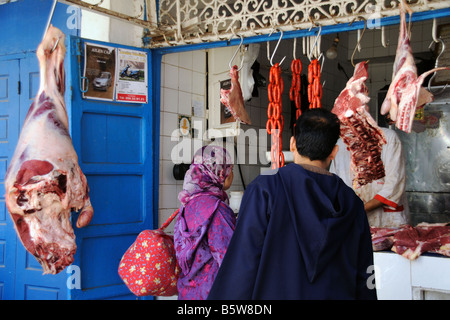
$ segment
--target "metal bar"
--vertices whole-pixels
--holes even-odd
[[[57,2],[59,1],[55,0],[54,0],[52,5],[48,20],[46,26],[43,36],[42,40],[45,36],[51,23],[52,17],[53,17]]]

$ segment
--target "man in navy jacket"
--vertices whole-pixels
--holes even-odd
[[[338,151],[336,143],[339,137],[340,125],[337,116],[324,109],[314,109],[305,112],[296,122],[295,135],[290,142],[290,148],[294,155],[294,162],[283,167],[258,176],[247,188],[242,200],[236,228],[208,298],[213,300],[228,299],[376,299],[376,291],[374,281],[373,255],[370,231],[363,203],[350,188],[336,175],[329,172],[328,168]]]

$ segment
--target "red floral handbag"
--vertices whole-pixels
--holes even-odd
[[[135,241],[124,254],[120,262],[118,272],[121,278],[133,294],[137,296],[170,296],[178,294],[177,285],[178,276],[181,270],[176,260],[173,236],[166,234],[164,230],[178,214],[179,210],[176,210],[158,230],[145,230],[140,233]]]

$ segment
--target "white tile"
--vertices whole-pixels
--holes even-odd
[[[160,160],[161,171],[159,180],[159,184],[176,184],[177,180],[173,177],[173,168],[175,164],[171,161],[166,160],[162,160],[161,162]]]
[[[204,74],[206,71],[206,52],[202,50],[203,51],[198,51],[198,50],[193,52],[193,62],[192,69],[197,72],[202,73]]]
[[[162,62],[168,64],[175,66],[178,66],[179,62],[179,56],[178,58],[179,53],[173,53],[171,54],[167,54],[163,56]]]
[[[192,82],[193,74],[192,76],[193,71],[192,70],[188,70],[183,68],[179,68],[179,74],[178,87],[180,91],[188,92],[192,92]]]
[[[178,113],[178,91],[173,89],[168,88],[164,88],[163,91],[163,97],[162,104],[163,102],[162,109],[163,111],[168,112]]]
[[[180,114],[187,115],[191,115],[192,113],[192,95],[191,93],[183,92],[180,91],[179,94],[179,99],[178,104],[179,106],[178,111]]]
[[[160,160],[165,160],[172,161],[172,151],[176,149],[179,142],[177,141],[172,141],[171,138],[172,137],[162,136],[160,140]]]
[[[172,136],[173,131],[177,129],[178,129],[178,114],[165,112],[161,114],[161,118],[162,122],[161,125],[162,131],[161,129],[161,134],[165,136]]]
[[[178,83],[178,76],[179,72],[178,71],[178,67],[167,64],[166,64],[164,68],[164,79],[163,86],[167,88],[176,89],[178,89],[179,84]]]
[[[182,68],[192,70],[193,66],[193,52],[191,51],[187,51],[189,52],[183,52],[179,53],[179,67]]]
[[[178,207],[179,203],[177,196],[178,196],[177,190],[177,186],[175,185],[160,185],[159,188],[160,193],[159,196],[159,207],[160,209],[165,208],[174,208]]]
[[[205,95],[206,82],[206,78],[204,74],[199,72],[195,72],[195,70],[192,74],[192,93],[199,95]]]

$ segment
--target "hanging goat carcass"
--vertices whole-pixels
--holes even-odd
[[[45,273],[57,274],[74,261],[73,256],[76,251],[75,237],[70,220],[71,210],[82,210],[77,221],[77,227],[83,227],[89,224],[93,215],[93,209],[90,202],[87,180],[78,164],[78,158],[73,146],[69,131],[68,117],[64,100],[65,83],[64,62],[65,53],[64,34],[51,25],[37,51],[40,67],[40,85],[38,93],[28,112],[12,159],[5,177],[6,205],[14,223],[18,236],[27,250],[37,258]]]

